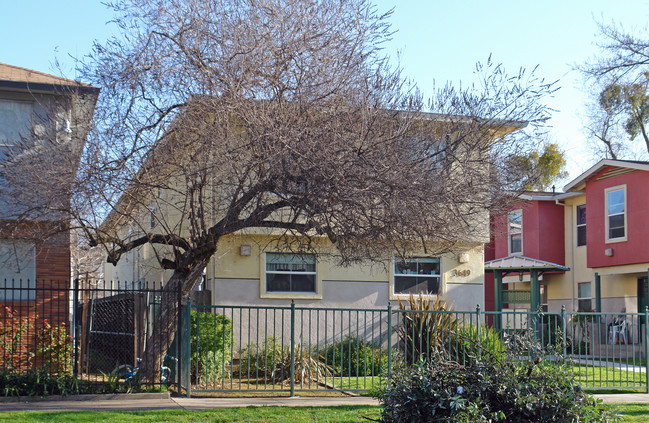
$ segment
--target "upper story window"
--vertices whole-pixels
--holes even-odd
[[[36,298],[35,283],[35,250],[33,242],[20,241],[14,240],[0,240],[0,299],[7,301],[33,300]]]
[[[606,211],[607,215],[605,224],[606,228],[606,241],[622,241],[626,240],[626,186],[609,188],[605,190]]]
[[[508,213],[508,243],[509,255],[516,254],[522,254],[523,250],[523,244],[522,223],[523,217],[522,210],[516,210]]]
[[[18,145],[22,138],[29,135],[32,127],[33,103],[24,101],[0,100],[0,147],[10,147]]]
[[[577,246],[582,246],[586,245],[586,204],[576,206],[576,217],[577,239]]]
[[[395,258],[394,276],[394,294],[397,295],[409,294],[428,293],[436,295],[439,294],[441,277],[440,266],[440,258],[423,258],[411,258],[405,261],[399,258]]]
[[[316,293],[316,270],[315,255],[309,254],[266,253],[266,292],[289,292],[312,293]]]

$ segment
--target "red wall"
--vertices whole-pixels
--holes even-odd
[[[522,202],[510,208],[510,210],[523,209],[523,256],[547,261],[563,265],[565,261],[564,228],[564,208],[553,201],[535,201]],[[493,240],[494,258],[508,257],[507,220],[507,215],[494,217]]]
[[[606,167],[589,179],[586,183],[587,213],[586,221],[587,229],[587,266],[593,268],[649,262],[649,250],[647,246],[649,238],[649,172],[643,171],[636,171],[603,179],[598,181],[597,178],[610,169],[610,167]],[[627,220],[626,233],[628,241],[605,243],[605,225],[606,215],[604,190],[608,188],[626,184]],[[613,257],[605,256],[605,250],[609,248],[613,248],[614,252]]]

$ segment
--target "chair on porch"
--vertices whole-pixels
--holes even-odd
[[[627,344],[627,323],[626,319],[620,319],[614,318],[613,322],[609,325],[609,335],[608,344],[616,344],[620,343]]]

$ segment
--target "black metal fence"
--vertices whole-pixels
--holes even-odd
[[[44,369],[50,373],[75,375],[81,381],[104,383],[119,383],[127,378],[135,379],[142,358],[157,356],[158,351],[154,350],[156,343],[150,342],[157,310],[163,297],[180,304],[180,297],[178,291],[171,291],[159,283],[90,281],[76,280],[72,282],[57,282],[39,281],[35,283],[8,281],[0,291],[0,369],[23,373],[29,369]],[[163,382],[159,379],[141,382],[155,384]]]

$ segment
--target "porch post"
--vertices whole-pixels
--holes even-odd
[[[530,268],[531,294],[531,312],[535,314],[538,310],[540,305],[540,286],[538,278],[538,271]]]
[[[536,337],[540,340],[539,336],[542,332],[540,326],[540,320],[538,312],[540,307],[540,286],[538,278],[538,271],[534,269],[530,269],[531,293],[531,311],[530,315],[531,319],[531,326]]]
[[[599,274],[595,272],[595,302],[596,310],[594,310],[598,313],[601,313],[602,309],[601,304],[601,279]]]
[[[493,321],[495,330],[500,331],[502,328],[502,309],[503,305],[502,300],[502,270],[494,270],[494,311],[496,312]]]

